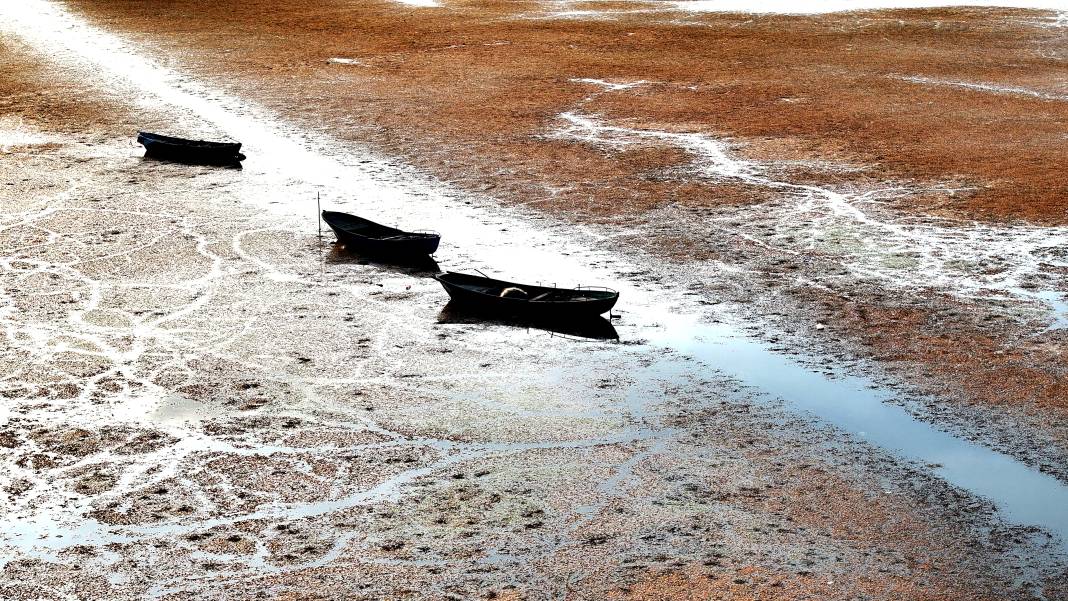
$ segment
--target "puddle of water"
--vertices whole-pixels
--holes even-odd
[[[112,418],[121,423],[139,423],[153,425],[164,425],[179,428],[186,428],[198,423],[206,416],[199,402],[177,394],[163,395],[130,395],[111,404]]]
[[[1050,290],[1033,292],[1020,289],[1019,294],[1032,297],[1048,305],[1054,316],[1054,321],[1047,326],[1047,331],[1063,329],[1068,329],[1068,294],[1057,291]]]
[[[490,211],[467,205],[465,197],[414,172],[356,153],[331,157],[299,140],[298,133],[275,124],[269,115],[234,98],[215,93],[141,57],[115,37],[91,28],[56,5],[38,0],[0,5],[0,30],[23,38],[46,54],[98,75],[103,89],[118,84],[148,103],[161,103],[189,111],[246,144],[249,157],[245,170],[232,176],[253,181],[301,182],[334,193],[324,199],[358,196],[340,207],[360,210],[372,217],[403,215],[408,228],[429,224],[448,234],[441,253],[450,258],[448,267],[509,265],[508,278],[566,285],[580,283],[599,284],[605,275],[634,269],[616,257],[591,251],[604,236],[596,230],[571,225],[530,227],[531,215],[495,207]],[[617,285],[630,312],[656,321],[638,330],[652,343],[698,358],[707,365],[900,456],[942,466],[936,472],[950,482],[993,501],[1011,520],[1038,525],[1068,541],[1068,487],[1003,455],[944,434],[886,403],[888,394],[873,390],[869,381],[851,377],[831,379],[778,354],[727,325],[701,326],[698,318],[677,315],[654,298],[673,298],[669,289],[650,294],[625,282]],[[320,515],[397,493],[401,485],[424,472],[417,469],[377,489],[351,497],[296,507],[281,506],[252,514],[195,525],[199,528],[259,517]],[[292,184],[258,200],[285,218],[306,214],[309,237],[316,231],[315,196],[310,191],[307,200],[287,198]],[[734,161],[714,142],[692,134],[684,140],[730,168],[731,177],[758,178],[751,165]],[[53,531],[47,521],[22,521],[22,536],[26,539]],[[856,208],[829,197],[830,210],[853,214]],[[140,529],[142,534],[165,534],[168,527]],[[782,184],[802,192],[805,187]]]

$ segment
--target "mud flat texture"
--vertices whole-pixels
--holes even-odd
[[[120,3],[77,1],[59,5],[160,63],[218,89],[176,108],[5,32],[0,35],[0,336],[0,598],[23,599],[915,599],[1068,599],[1065,544],[1041,529],[1006,521],[990,501],[947,483],[937,471],[800,412],[656,339],[664,329],[624,305],[619,343],[450,317],[433,269],[374,265],[315,235],[313,193],[321,187],[358,197],[407,173],[444,212],[513,205],[551,241],[573,233],[619,254],[574,254],[627,284],[634,299],[685,290],[676,310],[740,322],[753,338],[815,370],[866,373],[916,415],[1010,454],[1037,471],[1065,478],[1064,316],[1055,303],[1065,288],[1064,29],[1050,13],[959,9],[805,17],[689,15],[638,4],[451,4],[433,9],[374,3]],[[245,170],[182,166],[142,159],[132,136],[139,127],[208,136],[226,128],[198,103],[227,103],[225,96],[247,100],[278,123],[283,136],[361,168],[368,180],[309,170],[315,161],[262,167],[251,144]],[[474,248],[443,247],[442,261],[486,263]],[[362,207],[407,216],[376,196]],[[997,90],[937,82],[980,82]],[[585,10],[582,21],[554,13]]]
[[[533,207],[570,220],[614,226],[605,242],[648,251],[693,275],[692,264],[727,263],[748,275],[736,290],[705,290],[714,300],[738,302],[770,319],[786,313],[786,328],[804,328],[833,353],[872,358],[921,389],[955,401],[955,420],[1005,439],[998,424],[1023,422],[1049,444],[1068,450],[1068,402],[1063,355],[1068,317],[1068,144],[1067,31],[1063,13],[1009,9],[944,8],[799,16],[691,13],[636,3],[453,3],[433,9],[386,3],[252,1],[205,6],[200,2],[118,3],[79,0],[68,3],[99,23],[143,42],[158,57],[262,104],[311,131],[368,145],[495,202]],[[975,404],[992,408],[997,418],[968,416]],[[702,274],[690,283],[699,289],[713,278]]]

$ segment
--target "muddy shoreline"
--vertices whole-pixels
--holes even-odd
[[[490,201],[529,207],[569,221],[616,226],[613,240],[673,262],[718,261],[755,274],[761,292],[742,291],[742,299],[756,299],[759,314],[773,317],[779,302],[837,329],[849,355],[870,356],[931,394],[969,404],[987,404],[1050,429],[1046,436],[1066,448],[1063,299],[1052,317],[1046,298],[1061,299],[1068,290],[1065,222],[1064,132],[1068,103],[1058,100],[1067,35],[1042,11],[941,9],[801,17],[722,15],[615,16],[591,22],[534,18],[538,5],[464,5],[437,12],[373,4],[344,12],[312,11],[282,2],[192,11],[177,2],[160,11],[83,1],[71,6],[154,47],[156,57],[260,103],[309,130],[357,142],[406,161]],[[977,81],[1039,91],[1055,99],[911,81],[913,71],[932,81]],[[691,147],[702,138],[651,138],[642,132],[704,136],[726,142],[726,164]],[[238,35],[268,9],[271,15],[259,36]],[[757,181],[730,175],[733,169],[757,169]],[[862,211],[860,219],[839,215],[843,202]],[[562,116],[594,119],[579,127]],[[1033,225],[1054,227],[1029,237]],[[393,26],[401,17],[411,30]]]
[[[18,75],[3,82],[5,142],[3,240],[5,381],[1,443],[5,520],[16,525],[2,542],[14,555],[4,566],[6,598],[48,598],[71,594],[113,598],[251,597],[261,593],[281,598],[691,598],[695,595],[746,598],[1014,599],[1064,596],[1065,568],[1058,543],[1036,529],[1007,524],[987,502],[947,485],[932,467],[901,460],[843,431],[828,428],[678,352],[641,342],[658,327],[622,306],[621,343],[588,342],[504,326],[442,321],[443,292],[425,274],[368,264],[317,241],[303,213],[286,206],[311,188],[295,176],[261,171],[252,160],[245,171],[190,169],[142,160],[128,133],[139,127],[172,125],[207,133],[214,125],[165,106],[134,106],[5,38],[3,65]],[[1062,406],[1041,400],[1064,384],[1059,370],[1029,356],[1023,367],[1047,374],[1054,388],[1011,390],[997,405],[974,390],[946,391],[949,367],[927,354],[897,375],[881,344],[925,326],[871,320],[871,308],[903,303],[895,320],[918,310],[982,315],[983,308],[940,294],[892,295],[858,279],[840,278],[830,293],[802,282],[825,282],[830,270],[798,261],[796,271],[752,237],[741,254],[726,237],[702,263],[651,255],[620,224],[586,228],[584,235],[633,246],[591,270],[624,272],[634,294],[674,285],[689,292],[677,308],[709,307],[707,319],[755,320],[751,334],[785,354],[800,353],[828,369],[887,374],[905,388],[942,392],[919,411],[945,427],[957,419],[983,441],[1063,479]],[[1013,318],[998,327],[1002,341],[1042,327],[1042,312],[1012,304]],[[1012,348],[1058,356],[1064,334],[1053,330]],[[958,317],[936,327],[957,346],[974,335]],[[492,208],[503,192],[471,193],[461,178],[456,196]],[[555,236],[568,234],[570,209],[543,223]],[[443,261],[479,261],[480,255],[450,247]],[[242,81],[227,90],[248,93]]]

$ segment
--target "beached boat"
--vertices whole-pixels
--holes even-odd
[[[146,156],[159,159],[194,164],[219,165],[237,165],[247,157],[240,153],[241,143],[216,142],[192,140],[146,132],[138,132],[137,141],[146,148]]]
[[[541,320],[571,320],[600,315],[610,311],[617,301],[620,293],[612,289],[600,287],[581,287],[573,289],[537,286],[504,281],[482,276],[452,272],[446,272],[434,276],[446,290],[453,302],[469,310]]]
[[[358,253],[389,258],[426,256],[435,253],[440,243],[440,235],[434,232],[425,231],[409,232],[379,224],[357,216],[345,213],[332,211],[322,211],[322,218],[335,233],[338,239],[347,249]]]

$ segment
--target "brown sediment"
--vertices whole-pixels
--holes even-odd
[[[784,318],[787,325],[802,321],[820,325],[816,331],[809,328],[814,340],[825,349],[843,349],[855,357],[875,360],[888,372],[944,403],[935,412],[954,406],[965,413],[978,408],[994,408],[1001,412],[997,418],[990,416],[966,418],[1004,431],[997,436],[1013,438],[1019,435],[1011,421],[1021,417],[1031,436],[1039,432],[1060,448],[1068,447],[1068,428],[1064,419],[1068,414],[1068,393],[1064,360],[1064,334],[1062,329],[1041,333],[1020,326],[1019,308],[1010,302],[991,308],[937,293],[918,300],[886,291],[863,288],[843,293],[812,289],[790,289],[788,293],[800,301],[800,314]],[[1043,464],[1043,469],[1060,475],[1064,473],[1056,462]],[[1007,419],[1004,425],[995,425],[1000,419]]]
[[[778,542],[784,549],[796,545],[795,557],[827,556],[833,558],[829,566],[811,567],[818,562],[796,563],[788,573],[768,570],[765,562],[749,561],[737,553],[728,557],[712,553],[712,558],[682,570],[662,570],[618,593],[618,598],[635,599],[653,598],[658,594],[667,599],[707,598],[734,599],[851,599],[863,594],[878,599],[995,599],[999,596],[981,584],[943,576],[970,572],[975,543],[940,516],[936,517],[911,495],[895,494],[869,478],[879,479],[878,467],[859,478],[843,474],[834,461],[849,461],[850,451],[828,453],[828,458],[810,462],[783,462],[780,454],[767,451],[771,447],[800,448],[820,442],[781,440],[765,445],[763,435],[740,425],[739,412],[720,407],[685,415],[706,427],[703,436],[715,431],[715,437],[694,436],[694,444],[713,445],[724,440],[744,456],[755,477],[743,485],[711,484],[708,492],[716,501],[755,516],[754,536]],[[946,488],[923,491],[918,497],[953,498],[960,494]],[[823,537],[835,545],[822,545],[814,541]],[[984,512],[990,509],[972,505],[970,511]]]
[[[710,575],[698,567],[678,572],[654,573],[623,591],[612,591],[607,598],[631,601],[696,601],[700,600],[731,601],[751,601],[757,599],[768,601],[798,601],[804,599],[855,599],[859,594],[864,598],[909,601],[951,601],[963,598],[985,601],[997,598],[992,596],[974,596],[954,587],[933,587],[914,583],[893,575],[870,575],[853,578],[837,574],[799,575],[795,573],[773,573],[755,566],[738,569],[733,575]]]
[[[947,328],[936,323],[940,320],[958,319],[969,307],[947,303],[947,307],[926,309],[912,307],[898,308],[861,304],[850,308],[843,320],[844,324],[879,360],[922,373],[933,381],[947,383],[935,388],[939,396],[963,398],[990,405],[1024,406],[1055,419],[1068,415],[1068,381],[1063,369],[1063,346],[1054,336],[1012,341],[1013,328],[995,322],[964,328]]]
[[[263,0],[207,6],[187,0],[158,5],[74,0],[68,4],[109,24],[150,38],[160,53],[245,91],[288,116],[312,124],[330,123],[330,133],[369,143],[473,189],[494,188],[494,195],[506,202],[531,202],[592,217],[602,214],[640,216],[649,207],[680,200],[717,203],[733,195],[713,184],[696,186],[644,177],[664,165],[686,163],[676,152],[653,149],[612,156],[580,144],[543,138],[559,124],[557,116],[599,90],[570,79],[587,77],[618,81],[647,80],[650,84],[583,103],[580,109],[630,127],[695,132],[745,139],[785,141],[794,157],[842,160],[869,169],[879,178],[927,183],[962,182],[977,189],[957,197],[950,209],[959,215],[993,220],[1022,218],[1042,223],[1068,223],[1065,126],[1068,121],[1068,101],[910,81],[907,77],[1031,88],[1054,97],[1063,97],[1065,32],[1042,23],[1046,13],[992,9],[940,9],[803,16],[643,14],[600,20],[543,19],[547,8],[536,3],[449,3],[447,9],[421,10],[389,3],[336,3],[311,9],[301,2]],[[333,56],[359,60],[355,66],[327,62]],[[931,208],[908,200],[904,206],[916,212]],[[548,199],[547,187],[568,188]]]
[[[20,191],[35,190],[45,201],[17,198],[27,212],[58,203],[85,212],[80,218],[57,214],[32,221],[75,239],[92,239],[84,253],[139,258],[122,267],[81,269],[100,280],[152,292],[135,301],[121,294],[105,295],[104,308],[133,314],[181,308],[192,300],[158,285],[207,272],[210,262],[192,250],[190,227],[210,242],[233,279],[220,282],[208,303],[167,333],[185,343],[171,347],[167,335],[154,338],[132,368],[155,376],[151,382],[208,415],[185,435],[235,446],[234,452],[196,453],[168,465],[178,474],[125,485],[120,498],[106,498],[130,460],[163,461],[178,439],[147,427],[134,431],[51,425],[87,386],[96,386],[94,402],[115,402],[124,380],[73,385],[63,379],[85,367],[74,361],[34,372],[43,394],[9,390],[14,410],[46,416],[48,421],[25,418],[0,438],[0,460],[32,464],[42,481],[12,483],[22,494],[48,482],[64,482],[93,502],[91,515],[108,524],[177,525],[176,530],[103,547],[122,556],[118,562],[79,560],[77,572],[63,562],[20,558],[4,567],[0,596],[34,598],[75,585],[101,598],[144,592],[155,584],[174,585],[182,595],[292,598],[392,598],[436,594],[461,598],[542,598],[555,589],[572,598],[847,598],[864,593],[878,599],[1020,598],[1008,569],[1013,550],[966,547],[977,535],[959,514],[970,501],[939,490],[933,500],[915,492],[895,467],[847,459],[833,465],[802,420],[784,425],[777,415],[751,415],[747,397],[731,398],[732,413],[696,418],[687,411],[721,391],[721,383],[702,383],[690,399],[676,381],[660,385],[675,432],[632,444],[605,442],[633,420],[651,428],[662,415],[562,419],[536,406],[572,373],[581,353],[540,341],[503,347],[492,359],[540,384],[529,402],[506,406],[514,390],[474,410],[456,398],[482,391],[454,387],[456,367],[480,372],[483,340],[462,328],[434,328],[452,353],[443,362],[438,341],[426,342],[441,291],[432,285],[389,291],[417,313],[415,332],[386,322],[363,289],[384,278],[381,271],[354,263],[315,265],[315,251],[301,235],[256,222],[252,209],[206,202],[217,199],[220,176],[204,170],[173,187],[179,172],[135,164],[129,161],[30,153],[16,154],[0,173],[26,172]],[[626,221],[658,206],[663,193],[691,206],[757,201],[744,186],[673,181],[669,175],[688,158],[671,149],[635,149],[616,158],[579,145],[527,138],[523,137],[526,166],[513,174],[486,175],[530,200],[552,166],[584,192],[549,208],[575,210],[575,197],[590,205],[584,218]],[[21,76],[0,80],[0,90],[36,90],[13,105],[36,126],[108,140],[124,134],[133,116],[113,104],[65,93],[78,90],[27,60],[0,54]],[[280,500],[331,502],[428,463],[438,466],[406,488],[399,500],[382,499],[324,514],[240,518]],[[483,137],[474,107],[464,125],[417,122],[428,115],[417,111],[370,136],[384,148],[412,153],[437,135]],[[135,254],[123,236],[95,237],[94,199],[126,189],[106,207],[151,215],[122,218],[124,231],[160,227],[173,242],[156,243],[152,254]],[[64,328],[72,346],[82,342],[66,318],[80,303],[66,289],[46,304],[42,290],[19,291],[16,302],[41,311],[14,317]],[[338,100],[337,114],[310,109],[309,121],[355,111],[414,110],[426,92],[385,94],[402,77],[395,72],[379,91],[384,98]],[[230,249],[240,239],[246,251],[268,249],[294,273],[327,269],[324,280],[279,282]],[[454,145],[422,165],[444,175],[451,159],[469,160],[468,186],[509,142],[490,137],[489,145],[461,158]],[[233,72],[261,80],[264,100],[294,116],[292,94],[238,49]],[[878,335],[911,336],[923,330],[922,313],[904,311],[876,319]],[[805,141],[751,141],[752,155],[808,157]],[[223,353],[198,338],[198,332],[223,329],[231,317],[248,327]],[[381,21],[368,20],[369,33],[396,40],[399,27],[383,17],[408,10],[385,6],[352,8],[352,16],[380,10]],[[582,446],[488,452],[479,443],[573,440]],[[622,394],[612,382],[583,390],[582,407],[608,406]],[[637,485],[625,480],[601,491],[628,459],[646,453],[657,459],[636,462]],[[128,191],[130,171],[173,194],[145,198]],[[801,571],[777,553],[780,548],[816,550],[821,556]],[[691,565],[712,539],[722,543],[725,566]],[[379,382],[408,362],[425,366],[434,377]],[[97,314],[84,319],[112,333],[131,334],[132,322]],[[326,35],[341,27],[317,12],[272,27],[315,24]],[[651,358],[630,356],[623,347],[605,353],[628,374]],[[954,341],[923,359],[975,370],[952,356]],[[690,259],[704,252],[676,239],[664,255]],[[260,546],[277,576],[243,564]],[[77,179],[84,193],[53,202],[45,185],[65,190]],[[179,227],[161,216],[178,213],[218,217]],[[831,307],[864,323],[871,318],[852,300]],[[274,444],[293,445],[298,449],[261,456],[238,453]],[[856,152],[838,143],[823,149],[842,160],[856,160]],[[587,25],[532,23],[530,29],[565,27],[574,37]],[[580,162],[574,167],[552,163],[536,149],[547,143],[557,160]],[[203,16],[218,18],[235,7],[197,6]],[[421,31],[428,46],[457,33]],[[487,559],[496,552],[517,557],[502,567]],[[434,463],[466,451],[471,457],[454,465]],[[414,442],[429,438],[449,450],[439,453]],[[127,575],[132,583],[104,583],[103,574]],[[264,366],[241,363],[267,348]],[[324,566],[307,565],[337,549],[336,559]],[[883,485],[908,498],[899,502],[880,494]],[[44,251],[25,251],[29,259],[56,260]],[[637,171],[652,183],[629,189]],[[204,67],[218,76],[226,66],[206,61]],[[235,523],[194,529],[199,520]],[[616,26],[592,25],[593,39]],[[82,459],[93,469],[62,470]],[[50,412],[35,403],[61,398]],[[538,379],[549,366],[564,374]],[[352,342],[366,336],[374,351]],[[858,562],[838,565],[837,553]],[[180,11],[188,3],[154,9]],[[889,316],[906,324],[894,331]],[[133,4],[106,10],[141,10]]]
[[[1020,219],[1047,225],[1068,224],[1068,102],[1064,98],[1066,30],[1048,26],[1046,12],[993,9],[938,9],[801,16],[647,13],[589,20],[543,18],[549,9],[537,3],[454,2],[441,9],[416,9],[392,3],[337,3],[309,8],[305,3],[271,0],[205,5],[185,0],[158,5],[72,0],[69,4],[99,22],[150,42],[160,56],[267,106],[300,124],[398,156],[462,188],[576,219],[625,226],[655,226],[654,236],[635,235],[629,243],[672,261],[716,260],[743,265],[765,250],[709,244],[710,231],[685,232],[697,212],[765,202],[783,194],[776,189],[699,176],[688,152],[653,142],[611,149],[557,136],[565,110],[596,115],[608,124],[643,130],[704,133],[731,141],[733,152],[789,175],[791,182],[870,189],[885,184],[913,188],[891,201],[897,212],[999,222]],[[1064,383],[1058,352],[999,353],[1018,344],[1020,328],[938,320],[921,293],[908,308],[914,319],[890,321],[855,317],[883,312],[885,299],[861,293],[844,300],[836,293],[817,300],[817,306],[848,340],[920,379],[937,374],[934,390],[949,390],[966,400],[1018,405],[1023,411],[1065,415]],[[1018,87],[1048,96],[968,89],[952,81]],[[575,78],[649,83],[612,93]],[[805,306],[817,293],[801,292],[795,300]],[[331,63],[334,57],[354,59],[356,64]]]
[[[8,47],[0,44],[0,71],[5,74],[0,80],[0,116],[9,121],[6,126],[18,119],[28,125],[47,124],[50,129],[73,133],[98,133],[121,128],[121,117],[127,114],[125,109],[119,108],[120,102],[111,102],[101,97],[99,89],[90,82],[73,79],[57,79],[51,76],[48,66],[20,52],[17,43]],[[43,88],[47,81],[47,89]]]

